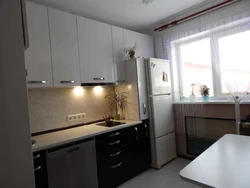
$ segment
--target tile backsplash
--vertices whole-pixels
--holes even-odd
[[[77,122],[69,123],[67,120],[67,116],[69,115],[81,113],[86,113],[87,116],[85,122],[89,122],[102,119],[104,115],[109,113],[109,107],[107,103],[104,98],[109,91],[110,87],[80,87],[76,88],[66,88],[39,89],[29,89],[29,99],[31,132],[34,133],[50,130],[54,129],[67,127],[76,124],[80,124]]]

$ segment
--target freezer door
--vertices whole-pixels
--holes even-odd
[[[175,134],[174,132],[173,132],[169,134],[159,138],[155,139],[155,141],[156,147],[155,145],[156,151],[156,159],[153,159],[152,166],[158,169],[162,167],[165,164],[173,159],[177,157],[176,151]]]
[[[159,96],[156,96],[150,97],[151,103],[151,107],[152,111],[151,115],[153,120],[152,122],[152,126],[154,131],[154,137],[157,138],[174,131],[173,109],[172,100],[172,96],[170,95],[163,95]]]
[[[148,80],[149,82],[150,87],[149,91],[150,95],[157,95],[171,93],[171,83],[170,72],[169,61],[165,60],[153,59],[148,59],[147,62],[147,67],[149,78]]]

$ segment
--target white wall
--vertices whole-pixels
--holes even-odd
[[[1,23],[0,32],[0,188],[34,188],[33,165],[31,146],[31,142],[29,124],[29,119],[25,68],[24,61],[23,40],[21,24],[20,1],[14,0],[0,0],[0,25]]]

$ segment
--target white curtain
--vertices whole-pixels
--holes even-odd
[[[242,0],[237,3],[230,5],[194,19],[165,30],[161,32],[163,54],[171,61],[173,81],[173,92],[175,101],[180,101],[181,104],[190,103],[200,103],[199,109],[191,115],[198,117],[202,115],[204,111],[202,105],[207,103],[201,96],[200,89],[201,85],[205,85],[209,88],[210,93],[208,102],[214,100],[228,100],[235,103],[236,117],[236,132],[239,133],[239,129],[238,122],[240,122],[240,108],[239,104],[243,100],[249,101],[248,92],[250,88],[250,1]],[[182,110],[177,113],[187,114],[195,108],[183,106]],[[202,132],[199,128],[199,135],[202,136]],[[202,127],[201,123],[200,119],[198,124]]]

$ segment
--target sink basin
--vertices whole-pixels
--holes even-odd
[[[124,122],[119,122],[113,121],[115,122],[112,122],[108,124],[107,124],[104,122],[95,124],[101,126],[112,127],[120,125],[125,124]]]

